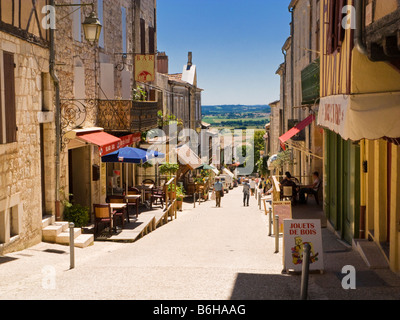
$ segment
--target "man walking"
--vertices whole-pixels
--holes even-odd
[[[220,178],[218,177],[215,178],[216,181],[214,185],[214,189],[216,198],[216,207],[221,207],[221,199],[223,191],[223,185],[220,181]]]
[[[249,206],[250,192],[250,187],[249,180],[245,180],[245,182],[243,184],[243,195],[244,193],[243,200],[244,206]]]

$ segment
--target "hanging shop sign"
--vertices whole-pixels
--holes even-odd
[[[138,82],[144,83],[151,82],[155,81],[155,55],[136,55],[135,58],[135,81]]]

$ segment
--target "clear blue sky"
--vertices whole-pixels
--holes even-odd
[[[193,63],[197,66],[198,78],[198,86],[205,90],[202,97],[203,105],[226,104],[267,104],[279,98],[279,76],[274,74],[284,59],[281,49],[290,32],[290,14],[288,10],[289,0],[157,0],[157,13],[158,51],[165,51],[169,58],[169,73],[181,73],[186,62],[188,50],[193,52]]]

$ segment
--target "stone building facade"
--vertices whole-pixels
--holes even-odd
[[[55,133],[53,115],[54,111],[52,85],[49,73],[49,52],[48,31],[43,29],[40,22],[44,17],[40,10],[46,1],[37,1],[33,3],[24,3],[24,9],[17,4],[13,8],[9,2],[1,1],[0,39],[0,66],[1,74],[0,81],[1,85],[0,106],[0,255],[26,248],[41,242],[41,227],[42,217],[48,213],[54,211],[54,141]],[[29,12],[37,12],[37,18],[29,19]],[[19,15],[19,19],[13,19],[13,13]]]
[[[276,120],[280,125],[282,135],[301,122],[318,110],[318,94],[313,98],[311,102],[306,99],[305,93],[307,89],[304,73],[311,66],[317,63],[319,56],[319,43],[320,39],[319,24],[320,0],[292,0],[289,5],[289,10],[292,16],[291,26],[291,33],[285,42],[282,48],[282,52],[284,56],[284,61],[277,71],[281,81],[280,107],[279,120]],[[312,172],[317,171],[322,172],[322,151],[323,135],[320,129],[313,123],[302,130],[302,137],[298,137],[289,142],[294,161],[293,165],[287,165],[282,171],[289,171],[305,184],[309,183]],[[319,78],[319,75],[315,74],[310,77]],[[313,90],[318,91],[317,84]],[[274,145],[276,141],[270,144]]]
[[[57,8],[57,16],[67,17],[58,22],[56,42],[57,52],[57,72],[60,79],[62,120],[61,174],[60,172],[61,200],[70,200],[91,208],[94,203],[104,203],[106,193],[106,181],[104,177],[109,175],[105,165],[101,163],[101,159],[98,146],[91,144],[78,144],[70,133],[82,130],[88,133],[99,131],[99,108],[100,104],[119,112],[122,105],[130,105],[132,98],[132,90],[138,85],[144,86],[150,98],[151,87],[157,86],[157,79],[154,83],[148,84],[136,83],[134,79],[134,59],[136,54],[155,54],[157,50],[156,23],[156,0],[96,0],[94,4],[94,9],[103,27],[98,43],[91,44],[85,40],[81,24],[85,18],[90,13],[91,7],[61,7]],[[111,123],[109,127],[104,130],[113,135],[122,136],[130,132],[118,132],[117,123]],[[81,4],[79,0],[71,1],[65,0],[60,3],[71,4]],[[94,177],[96,170],[100,170],[102,179]]]

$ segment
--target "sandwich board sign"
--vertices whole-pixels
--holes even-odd
[[[279,228],[280,232],[283,232],[283,224],[285,219],[292,219],[292,206],[291,201],[275,201],[272,203],[273,211],[273,215],[279,217]]]
[[[318,218],[314,220],[284,220],[284,270],[287,271],[302,272],[303,255],[305,243],[311,245],[310,260],[310,270],[313,271],[318,270],[322,272],[324,269],[321,222]]]

